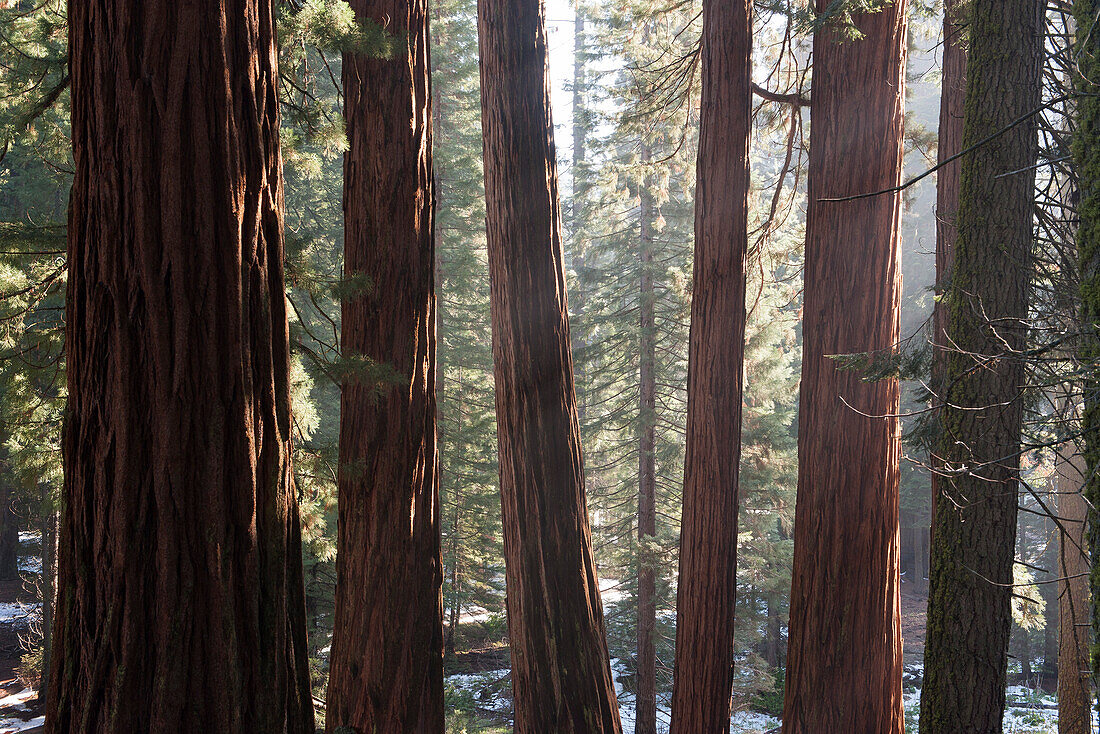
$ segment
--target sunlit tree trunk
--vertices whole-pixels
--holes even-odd
[[[621,729],[610,667],[584,491],[584,477],[570,343],[555,155],[551,121],[543,3],[539,0],[480,0],[478,5],[488,245],[498,437],[515,728],[516,734],[617,734]]]
[[[751,132],[751,3],[746,0],[705,0],[703,4],[702,97],[695,211],[695,247],[689,352],[686,451],[677,608],[677,631],[672,720],[673,734],[691,734],[729,731],[731,708],[736,577],[736,549],[745,316],[745,286],[749,184],[748,140]]]
[[[53,734],[161,732],[276,732],[294,734],[314,732],[305,643],[305,613],[298,512],[290,464],[289,340],[285,293],[275,5],[272,0],[75,0],[68,4],[74,180],[70,199],[66,328],[67,409],[63,440],[65,467],[59,553],[59,583],[45,728]]]
[[[957,232],[955,222],[958,206],[960,160],[948,161],[961,151],[966,83],[966,68],[965,7],[964,0],[945,0],[941,68],[942,72],[937,151],[937,162],[940,167],[937,172],[936,237],[936,290],[938,297],[934,305],[932,342],[933,356],[931,379],[935,402],[941,403],[944,391],[943,379],[947,345],[945,335],[946,313],[943,295],[950,278]],[[931,482],[932,525],[943,482],[940,472],[943,464],[936,459],[933,451]]]
[[[846,201],[828,200],[883,191],[899,185],[902,173],[907,3],[900,0],[875,13],[856,14],[852,20],[863,36],[860,40],[843,39],[831,20],[815,32],[804,293],[803,356],[798,438],[799,470],[783,729],[784,734],[814,734],[843,731],[900,734],[903,729],[899,554],[899,385],[894,377],[868,382],[860,369],[844,369],[832,356],[864,352],[880,359],[893,353],[899,336],[900,300],[899,235],[900,194],[893,192]],[[818,0],[819,14],[832,6],[830,0]]]
[[[343,76],[348,148],[345,160],[345,277],[365,280],[362,289],[342,303],[342,357],[362,364],[363,373],[352,372],[342,385],[341,406],[336,609],[326,715],[327,732],[348,726],[356,731],[435,734],[443,731],[443,671],[442,574],[436,431],[434,248],[434,202],[427,0],[352,0],[358,18],[385,25],[397,40],[392,56],[382,59],[356,54],[344,55]],[[364,367],[385,364],[387,374],[377,376]]]
[[[966,104],[962,150],[969,150],[961,165],[953,272],[945,293],[947,354],[944,369],[938,457],[943,473],[932,541],[924,684],[921,702],[922,733],[1001,732],[1005,697],[1007,653],[1012,623],[1010,605],[1017,518],[1020,436],[1022,426],[1024,367],[1019,353],[1025,342],[1034,196],[1034,165],[1038,147],[1034,115],[1040,103],[1040,68],[1043,32],[1043,3],[1038,0],[973,0],[970,6]]]

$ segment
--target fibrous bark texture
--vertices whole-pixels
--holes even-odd
[[[933,351],[932,374],[932,388],[937,404],[942,404],[944,390],[943,379],[945,367],[947,343],[945,335],[946,317],[945,303],[942,297],[950,278],[957,232],[955,226],[958,204],[960,160],[948,161],[961,151],[966,83],[966,55],[965,32],[966,20],[964,0],[945,0],[943,29],[941,90],[937,150],[937,174],[936,235],[936,292],[939,297],[934,305],[932,347]],[[933,519],[941,490],[940,464],[933,455],[931,479],[931,504]]]
[[[1087,537],[1092,566],[1090,576],[1092,640],[1090,654],[1094,680],[1100,677],[1100,542],[1100,438],[1100,95],[1100,35],[1096,27],[1096,16],[1100,6],[1095,0],[1074,0],[1073,12],[1078,32],[1078,44],[1074,51],[1077,75],[1074,81],[1078,96],[1075,102],[1078,114],[1073,141],[1073,164],[1078,177],[1079,197],[1078,210],[1080,222],[1077,237],[1082,312],[1080,356],[1084,378],[1084,400],[1082,426],[1085,467],[1084,496],[1091,508],[1088,514]]]
[[[686,453],[677,604],[677,633],[672,720],[672,734],[728,731],[731,706],[736,576],[738,481],[745,319],[745,264],[747,248],[748,142],[751,131],[751,3],[746,0],[707,0],[703,3],[702,94],[695,214],[695,247],[689,351]]]
[[[1091,699],[1088,650],[1089,630],[1089,595],[1088,582],[1089,562],[1086,553],[1086,529],[1087,505],[1081,492],[1084,466],[1083,456],[1075,453],[1069,457],[1058,457],[1056,466],[1058,499],[1056,512],[1060,518],[1058,538],[1058,561],[1055,572],[1058,583],[1058,725],[1059,734],[1090,734],[1090,703]],[[1074,453],[1076,448],[1069,444],[1063,450]]]
[[[69,400],[64,435],[64,498],[59,549],[59,588],[45,730],[58,734],[77,732],[314,732],[308,673],[298,512],[289,461],[290,415],[274,1],[270,0],[82,0],[68,3],[74,173],[69,223],[66,358]]]
[[[798,439],[799,471],[783,728],[784,734],[816,734],[841,731],[892,734],[903,732],[899,554],[899,385],[893,378],[868,382],[860,369],[844,369],[832,356],[865,352],[879,358],[892,354],[899,336],[900,277],[899,258],[899,194],[895,192],[844,201],[829,200],[886,190],[899,185],[902,171],[904,74],[906,53],[906,2],[900,0],[878,11],[852,17],[863,38],[843,41],[829,20],[814,34],[814,72],[806,242],[802,372]],[[819,0],[816,8],[822,14],[832,3]]]
[[[938,455],[942,476],[932,541],[924,684],[921,703],[921,731],[929,734],[1002,731],[1015,542],[1024,366],[1019,354],[1025,339],[1037,137],[1033,114],[1039,106],[1039,75],[1042,39],[1042,3],[1037,0],[974,0],[970,5],[967,85],[959,193],[953,273],[945,292],[947,357],[944,372]]]
[[[337,585],[331,672],[327,700],[326,726],[329,733],[345,726],[359,732],[430,734],[444,731],[443,684],[442,574],[436,443],[434,255],[429,40],[427,0],[352,0],[357,19],[386,24],[397,40],[393,54],[384,60],[346,53],[342,64],[348,148],[345,160],[345,276],[365,287],[343,302],[341,351],[347,360],[391,367],[382,382],[352,371],[342,386],[341,403]]]
[[[621,730],[611,674],[584,492],[584,479],[571,356],[554,145],[552,137],[543,3],[539,0],[481,0],[478,4],[487,221],[494,365],[515,727],[516,734],[614,734]]]

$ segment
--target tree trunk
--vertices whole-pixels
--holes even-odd
[[[899,233],[900,194],[892,193],[840,202],[827,199],[866,194],[896,187],[901,181],[906,47],[906,2],[900,0],[874,13],[855,14],[853,21],[865,37],[857,41],[840,39],[840,31],[827,24],[814,34],[814,75],[806,239],[802,374],[798,438],[799,465],[783,734],[815,734],[834,731],[901,733],[905,722],[901,696],[902,652],[900,624],[898,380],[889,378],[866,383],[862,370],[841,368],[831,355],[870,353],[879,358],[893,353],[899,336],[900,298]],[[830,0],[817,0],[819,14],[831,6]]]
[[[584,478],[573,376],[550,103],[543,4],[540,0],[480,0],[478,7],[488,244],[498,438],[515,729],[516,734],[603,734],[621,731],[610,667],[584,491]]]
[[[1057,510],[1064,533],[1059,532],[1059,549],[1056,573],[1061,580],[1058,584],[1059,647],[1058,652],[1058,718],[1059,734],[1089,734],[1090,728],[1089,630],[1088,613],[1089,596],[1088,581],[1089,562],[1085,554],[1087,505],[1081,493],[1084,464],[1083,457],[1078,454],[1069,459],[1059,456],[1056,464],[1058,500]],[[1065,450],[1076,451],[1070,444]]]
[[[1012,623],[1010,605],[1013,578],[1024,367],[1017,351],[1025,344],[1027,310],[1037,138],[1032,114],[1039,107],[1043,4],[1037,0],[975,0],[971,5],[963,150],[974,149],[962,159],[953,272],[945,294],[947,351],[939,453],[944,473],[932,542],[924,684],[921,703],[922,733],[1001,732],[1005,696],[1007,653]],[[991,133],[1011,127],[985,143]]]
[[[1096,369],[1100,361],[1100,99],[1097,95],[1100,84],[1100,36],[1096,31],[1096,15],[1100,8],[1098,0],[1073,0],[1073,15],[1078,29],[1090,29],[1088,33],[1078,34],[1078,44],[1074,51],[1077,118],[1073,143],[1073,165],[1078,177],[1079,200],[1077,210],[1080,222],[1077,237],[1081,300],[1081,321],[1082,327],[1080,361],[1085,367],[1082,427],[1085,468],[1084,497],[1090,508],[1087,525],[1087,541],[1092,564],[1090,576],[1092,638],[1090,652],[1094,683],[1100,676],[1100,515],[1097,510],[1100,505],[1100,370]]]
[[[19,532],[18,517],[14,510],[13,501],[13,494],[10,487],[4,479],[0,476],[0,580],[9,581],[18,579]]]
[[[734,651],[738,496],[745,319],[745,287],[749,177],[748,141],[751,131],[751,2],[703,0],[702,97],[695,211],[695,247],[689,353],[685,470],[677,606],[677,634],[671,732],[677,734],[729,731]]]
[[[289,346],[283,270],[283,232],[275,5],[271,0],[194,0],[88,0],[68,3],[74,181],[70,200],[66,329],[68,404],[63,443],[65,462],[59,562],[59,590],[46,715],[47,732],[313,732],[298,512],[290,464]]]
[[[656,578],[655,559],[651,551],[656,533],[656,472],[655,455],[656,425],[656,348],[653,222],[655,208],[648,175],[643,175],[639,188],[640,248],[641,271],[639,299],[639,331],[640,341],[638,523],[639,554],[637,612],[637,676],[635,734],[656,734]],[[642,167],[648,167],[651,159],[649,143],[642,143]]]
[[[947,161],[960,152],[962,143],[966,81],[965,0],[945,0],[943,31],[941,92],[938,135],[937,162],[940,167],[937,174],[936,235],[936,292],[938,297],[934,305],[933,320],[931,382],[935,403],[942,406],[944,391],[943,377],[946,359],[946,312],[943,296],[949,283],[957,234],[955,219],[957,215],[961,160]],[[933,452],[931,458],[931,528],[935,525],[935,513],[943,483],[942,466]]]
[[[361,732],[440,732],[444,730],[442,572],[436,435],[434,249],[434,206],[427,0],[352,0],[357,18],[386,25],[398,40],[395,52],[387,60],[345,53],[343,77],[349,149],[345,159],[345,276],[367,279],[368,287],[342,303],[342,356],[364,366],[385,365],[388,374],[352,373],[342,385],[339,484],[339,515],[336,607],[326,721],[327,732],[345,726]]]

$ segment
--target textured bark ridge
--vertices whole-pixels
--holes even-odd
[[[863,371],[841,368],[830,355],[858,353],[891,354],[899,336],[900,277],[898,236],[900,195],[893,193],[846,201],[825,200],[870,193],[898,186],[901,177],[906,26],[906,2],[900,0],[875,13],[854,16],[863,39],[841,41],[836,30],[827,25],[815,33],[804,302],[804,343],[799,422],[799,471],[783,734],[819,734],[826,732],[901,734],[904,722],[901,692],[902,657],[899,584],[899,385],[894,378],[865,383]],[[819,13],[830,5],[829,0],[818,0]]]
[[[351,375],[342,387],[340,439],[337,593],[326,725],[330,733],[345,725],[358,732],[430,734],[443,731],[443,675],[442,582],[436,445],[434,251],[428,25],[427,0],[352,0],[358,18],[385,24],[398,40],[393,57],[381,60],[348,54],[344,57],[343,76],[349,149],[345,159],[345,275],[369,278],[369,285],[342,304],[342,348],[344,357],[392,366],[394,375],[380,385],[361,375]]]
[[[745,316],[745,263],[747,247],[748,143],[751,127],[751,3],[746,0],[708,0],[703,4],[702,95],[695,217],[696,236],[689,352],[687,439],[677,606],[677,633],[672,728],[673,734],[691,734],[729,731],[731,707],[736,576],[736,552]]]
[[[934,305],[932,343],[933,347],[932,388],[938,404],[942,404],[944,389],[943,381],[948,343],[945,336],[946,308],[942,297],[950,280],[957,234],[955,223],[958,207],[960,160],[946,162],[961,151],[966,84],[966,18],[963,0],[945,0],[943,29],[941,95],[938,129],[937,163],[941,166],[937,172],[936,239],[936,292],[940,297]],[[943,483],[941,474],[942,464],[932,455],[931,502],[933,520]]]
[[[930,734],[990,733],[1002,731],[1015,542],[1024,366],[1016,354],[1024,345],[1029,276],[1037,137],[1032,113],[1039,107],[1043,4],[1037,0],[974,0],[970,7],[966,102],[962,150],[974,149],[962,158],[953,276],[946,290],[946,338],[950,344],[943,378],[944,392],[938,457],[944,472],[932,539],[924,685],[921,703],[921,731]],[[974,145],[1010,125],[1015,125],[981,146]]]
[[[284,293],[282,195],[273,0],[81,0],[68,6],[75,171],[69,225],[66,359],[69,400],[64,436],[65,469],[58,598],[45,730],[58,734],[77,732],[314,732],[307,663],[298,513],[289,460],[288,328]]]
[[[555,157],[550,114],[544,18],[541,0],[480,0],[479,7],[483,128],[496,401],[515,723],[516,734],[613,734],[621,730],[610,668],[584,492],[584,480],[570,346]]]

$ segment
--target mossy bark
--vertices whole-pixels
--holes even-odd
[[[924,678],[920,725],[927,734],[989,733],[1002,731],[1011,610],[1023,401],[1024,364],[1020,354],[1026,334],[1037,134],[1033,114],[1039,106],[1043,3],[1038,0],[973,0],[970,11],[967,83],[961,166],[953,274],[945,293],[945,342],[950,345],[944,369],[941,432],[936,459],[941,464],[942,477],[933,530]],[[1005,130],[987,143],[979,145],[991,132]]]

